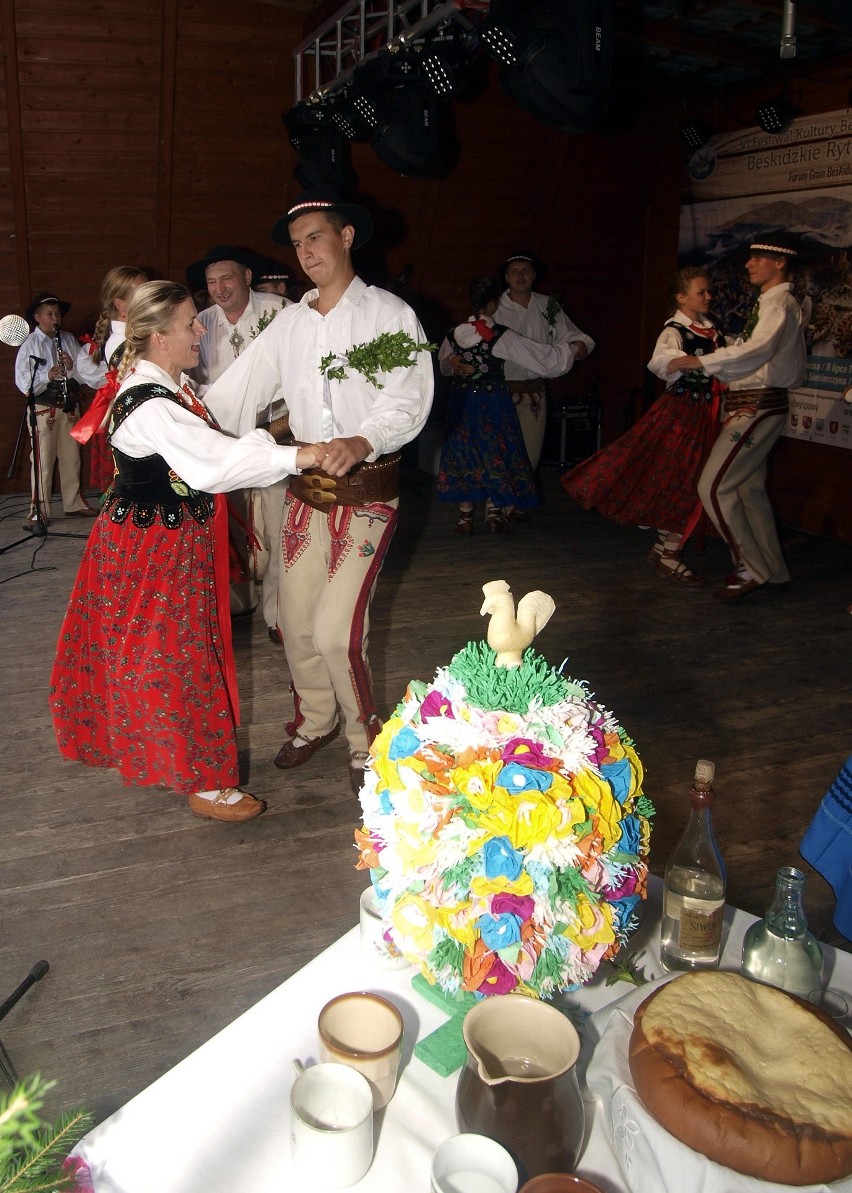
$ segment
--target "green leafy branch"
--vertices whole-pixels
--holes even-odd
[[[560,300],[558,294],[553,294],[548,299],[547,305],[544,314],[545,319],[551,328],[555,328],[557,316],[562,310]]]
[[[55,1083],[43,1081],[37,1073],[20,1083],[7,1095],[0,1097],[0,1193],[60,1193],[75,1186],[74,1173],[63,1171],[64,1161],[74,1145],[91,1125],[91,1116],[83,1110],[77,1110],[63,1115],[51,1124],[44,1124],[39,1115],[46,1094]]]
[[[606,980],[606,986],[612,986],[619,982],[624,982],[638,987],[647,983],[648,979],[643,970],[639,968],[640,955],[630,954],[622,958],[616,957],[610,963],[614,972]]]
[[[280,308],[275,308],[271,309],[266,309],[262,311],[258,319],[257,324],[250,332],[250,338],[254,339],[258,336],[269,326],[276,316]]]
[[[371,341],[354,346],[344,353],[330,353],[321,360],[319,370],[330,380],[345,380],[349,376],[345,369],[350,368],[362,374],[367,381],[379,389],[384,388],[377,378],[379,373],[387,373],[396,368],[408,368],[414,364],[418,351],[435,351],[437,345],[429,342],[416,343],[404,330],[393,333],[383,333]]]

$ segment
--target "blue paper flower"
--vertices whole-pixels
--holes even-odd
[[[482,851],[486,878],[493,879],[502,875],[513,881],[520,875],[524,861],[521,856],[512,846],[508,836],[493,837],[484,844]]]
[[[519,794],[529,790],[546,791],[552,786],[553,778],[552,773],[539,770],[532,770],[514,763],[508,763],[500,771],[496,781],[497,785],[502,786],[512,794]]]
[[[617,847],[624,852],[638,855],[641,838],[641,826],[638,817],[633,814],[629,814],[620,821],[620,835]]]
[[[478,925],[482,939],[490,950],[497,950],[520,941],[520,932],[521,922],[517,916],[508,913],[504,913],[497,916],[486,914],[479,918]]]
[[[602,775],[610,785],[614,796],[622,804],[628,799],[630,792],[631,770],[629,761],[625,758],[614,762],[602,764],[600,768]]]
[[[420,747],[420,740],[417,733],[406,725],[398,731],[392,739],[388,753],[390,759],[396,761],[415,755]]]

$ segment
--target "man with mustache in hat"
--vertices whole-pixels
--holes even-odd
[[[495,322],[511,329],[532,340],[553,346],[572,344],[573,355],[566,371],[570,371],[574,363],[585,358],[595,347],[595,341],[580,330],[567,316],[555,298],[535,292],[533,286],[543,267],[534,253],[522,251],[510,255],[499,271],[507,287],[501,298],[494,316]],[[534,472],[540,462],[546,422],[546,380],[528,369],[508,361],[505,366],[506,379],[513,397],[530,463]]]
[[[381,335],[404,335],[413,346],[426,338],[414,312],[397,296],[367,284],[355,274],[351,253],[369,240],[373,221],[364,207],[343,201],[334,191],[320,186],[299,196],[271,232],[276,243],[292,243],[302,268],[314,284],[297,304],[287,307],[205,396],[208,404],[228,431],[252,427],[257,413],[281,387],[286,397],[295,440],[325,443],[318,470],[290,478],[282,531],[279,616],[295,694],[295,715],[275,762],[280,769],[299,767],[339,734],[342,713],[349,750],[349,778],[354,793],[359,792],[369,745],[381,727],[366,654],[371,597],[397,522],[400,449],[420,432],[428,416],[433,394],[433,368],[427,352],[403,352],[395,364],[387,360],[373,380],[347,359],[352,348],[371,344]]]
[[[200,344],[200,362],[195,374],[199,396],[232,365],[242,352],[287,303],[286,297],[273,293],[255,292],[251,287],[256,260],[245,250],[226,244],[213,247],[203,259],[193,263],[186,272],[190,291],[206,288],[213,304],[199,313],[198,319],[208,329]],[[240,490],[229,494],[229,500],[245,525],[264,540],[268,560],[262,583],[263,612],[270,638],[279,642],[278,619],[277,528],[280,524],[286,490],[286,482],[278,483],[257,491]],[[246,614],[254,610],[255,598],[252,582],[236,580],[231,585],[231,614]],[[241,547],[246,535],[232,518],[232,538],[236,543],[244,569],[248,571],[247,550]]]
[[[729,385],[724,395],[723,426],[699,479],[698,492],[705,510],[729,547],[736,570],[714,594],[720,600],[740,599],[759,589],[785,588],[791,579],[780,546],[772,508],[766,490],[766,465],[769,454],[785,425],[788,411],[788,389],[801,386],[807,372],[802,310],[790,291],[789,272],[798,254],[791,238],[781,231],[756,238],[745,266],[750,282],[760,292],[741,336],[732,344],[701,357],[683,356],[669,362],[668,373],[698,368]]]
[[[36,521],[36,468],[38,472],[39,509],[44,526],[49,525],[54,466],[58,460],[63,509],[66,517],[96,517],[97,511],[88,506],[80,492],[80,447],[70,433],[79,415],[79,376],[74,365],[81,346],[74,336],[61,330],[62,318],[71,307],[48,290],[37,293],[24,314],[27,321],[34,329],[21,346],[16,357],[15,379],[18,389],[25,395],[29,394],[31,381],[35,400],[36,436],[32,446],[30,528]]]

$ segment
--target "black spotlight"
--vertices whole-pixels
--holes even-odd
[[[697,119],[686,122],[681,126],[680,135],[685,146],[690,153],[694,153],[705,146],[713,134],[711,127],[703,120]]]
[[[467,68],[470,53],[465,33],[458,25],[452,23],[441,29],[424,44],[420,57],[420,77],[424,85],[440,98],[445,98],[458,91],[467,79]]]
[[[483,44],[491,56],[501,63],[500,77],[503,87],[519,106],[530,112],[544,124],[570,131],[586,131],[597,125],[606,113],[612,76],[614,30],[614,0],[494,0],[480,35]]]
[[[332,122],[333,105],[325,102],[313,103],[302,102],[296,105],[282,116],[291,144],[299,153],[299,160],[293,175],[305,190],[325,185],[341,192],[353,188],[356,180],[350,161],[347,138]]]
[[[450,172],[458,157],[458,146],[452,122],[452,106],[440,101],[414,82],[396,88],[386,96],[378,126],[372,140],[372,145],[378,157],[393,169],[404,176],[423,178],[443,177]]]
[[[378,124],[379,112],[376,102],[357,86],[353,84],[337,94],[331,119],[334,126],[340,130],[349,141],[370,140]]]
[[[787,128],[797,114],[796,108],[787,96],[780,95],[761,104],[757,110],[757,124],[766,132],[770,134],[780,134]]]

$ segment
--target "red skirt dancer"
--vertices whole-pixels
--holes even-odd
[[[90,766],[116,769],[127,784],[163,786],[184,795],[238,785],[238,766],[235,737],[238,709],[230,630],[226,500],[190,489],[156,456],[136,463],[146,469],[155,463],[181,492],[181,501],[140,503],[111,490],[91,532],[61,630],[51,680],[50,701],[59,748],[63,756]],[[134,463],[122,457],[118,468],[128,468]]]
[[[709,390],[699,391],[684,379],[668,390],[627,433],[563,475],[561,482],[567,493],[585,509],[595,509],[614,522],[684,533],[697,506],[697,482],[718,432],[717,402],[709,399]]]

